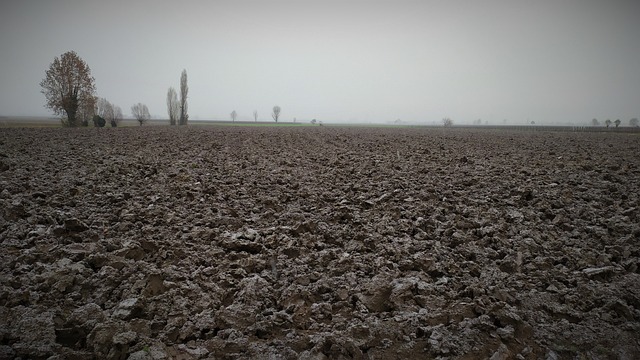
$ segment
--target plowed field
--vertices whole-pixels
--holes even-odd
[[[0,358],[111,359],[254,359],[373,359],[414,358],[571,359],[575,358],[634,359],[640,354],[640,137],[636,134],[510,131],[504,130],[305,127],[152,127],[105,129],[0,129]]]

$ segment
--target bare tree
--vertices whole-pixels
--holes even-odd
[[[97,99],[95,96],[91,96],[85,101],[83,105],[79,107],[77,115],[77,119],[79,120],[81,125],[86,127],[92,119],[95,114],[95,110]]]
[[[620,119],[616,119],[614,122],[616,128],[619,127],[620,123],[621,125],[621,121]]]
[[[272,116],[272,117],[275,121],[277,123],[280,116],[281,110],[280,106],[277,106],[277,105],[273,107]]]
[[[102,116],[104,114],[104,110],[106,103],[106,99],[104,98],[97,98],[95,103],[95,107],[94,111],[96,115]]]
[[[118,106],[113,105],[113,116],[110,120],[110,123],[112,127],[117,127],[122,119],[123,117],[122,109]]]
[[[150,119],[150,116],[148,108],[145,104],[139,103],[137,104],[136,104],[131,107],[132,115],[134,116],[141,126],[145,123]]]
[[[612,122],[610,119],[607,119],[605,122],[606,127],[609,128]]]
[[[638,118],[633,118],[629,120],[629,125],[633,127],[637,127],[639,126],[639,122]]]
[[[95,115],[99,115],[93,118],[94,126],[97,127],[101,127],[100,125],[102,122],[100,118],[110,122],[114,116],[114,109],[112,104],[105,98],[99,98],[96,103],[95,110]]]
[[[106,122],[112,123],[115,117],[115,112],[114,105],[111,103],[107,101],[105,110],[104,115],[102,115]]]
[[[186,69],[184,69],[181,75],[180,84],[180,112],[179,125],[187,125],[188,121],[188,114],[187,112],[188,108],[187,99],[188,95],[187,74]]]
[[[599,126],[599,121],[595,118],[593,119],[592,120],[592,126]]]
[[[230,116],[233,122],[235,122],[235,121],[237,117],[237,113],[234,109],[230,114]]]
[[[169,117],[170,125],[176,125],[177,121],[180,116],[180,105],[178,101],[176,90],[172,87],[169,87],[167,94],[167,108]]]
[[[105,112],[107,111],[106,108],[108,107],[109,103],[106,99],[107,98],[98,98],[95,104],[95,113],[100,116],[104,116]]]
[[[453,120],[449,118],[443,118],[443,125],[446,127],[451,127],[453,124]]]
[[[77,115],[79,109],[83,109],[90,102],[94,100],[95,86],[95,80],[91,75],[90,67],[73,51],[69,51],[54,59],[46,73],[45,77],[40,84],[42,88],[41,92],[45,95],[47,102],[45,106],[54,111],[55,114],[65,114],[67,118],[62,124],[72,127],[78,126]]]
[[[254,110],[253,114],[254,120],[254,122],[257,122],[258,118],[258,114],[257,110]]]
[[[100,98],[96,101],[94,113],[99,116],[93,118],[94,122],[94,126],[98,127],[102,127],[103,121],[99,119],[104,119],[104,123],[109,122],[112,127],[117,127],[123,117],[123,114],[121,108],[108,101],[106,98]]]

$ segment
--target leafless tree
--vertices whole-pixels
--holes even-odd
[[[115,117],[115,111],[113,103],[107,102],[106,108],[104,113],[105,114],[101,116],[109,123],[112,123]]]
[[[453,120],[449,118],[443,118],[443,125],[446,127],[451,127],[453,124]]]
[[[612,122],[610,119],[607,119],[605,122],[606,127],[609,128]]]
[[[179,125],[187,125],[188,121],[188,107],[187,100],[188,94],[187,73],[185,68],[181,74],[180,85],[180,112]]]
[[[280,116],[281,110],[280,106],[277,106],[277,105],[273,107],[272,116],[272,117],[275,121],[277,123]]]
[[[122,111],[120,107],[115,105],[107,100],[106,98],[99,98],[96,102],[94,113],[100,118],[94,117],[94,126],[101,127],[99,120],[99,118],[103,119],[107,122],[113,127],[117,127],[123,117]]]
[[[93,117],[93,123],[95,127],[100,127],[104,126],[103,121],[99,119],[104,119],[104,122],[111,122],[114,117],[114,106],[105,98],[100,98],[96,100],[95,111],[95,115],[98,115]]]
[[[230,116],[233,122],[235,122],[235,121],[237,117],[237,113],[234,109],[230,114]]]
[[[637,127],[639,126],[639,122],[638,118],[633,118],[629,120],[629,125],[633,127]]]
[[[122,119],[123,117],[122,109],[118,106],[113,105],[113,115],[112,119],[110,119],[111,126],[113,127],[117,127]]]
[[[113,110],[112,108],[113,108],[112,104],[105,98],[99,98],[96,103],[96,106],[95,113],[101,117],[105,118],[108,121]]]
[[[620,123],[621,125],[621,121],[620,119],[616,119],[614,122],[616,128],[619,127]]]
[[[105,98],[97,98],[95,103],[95,107],[94,111],[96,115],[103,116],[105,111],[106,102],[107,102]]]
[[[254,122],[257,122],[258,118],[258,114],[257,110],[254,110],[253,114],[254,120]]]
[[[88,126],[90,120],[92,120],[94,115],[96,114],[95,111],[97,100],[96,96],[92,96],[87,99],[82,106],[79,107],[77,115],[77,118],[82,126]]]
[[[42,88],[41,92],[45,95],[47,102],[45,106],[60,115],[65,114],[67,118],[62,124],[72,127],[81,125],[76,116],[79,110],[87,106],[87,102],[93,101],[95,90],[95,80],[91,75],[90,67],[73,51],[69,51],[54,59],[46,73],[45,77],[40,84]]]
[[[592,126],[599,126],[599,121],[595,118],[593,119],[592,120]]]
[[[150,116],[148,108],[145,104],[139,103],[137,104],[136,104],[131,107],[132,115],[134,116],[141,126],[145,123],[150,119]]]
[[[172,87],[169,87],[167,94],[167,109],[169,117],[170,125],[176,125],[177,121],[180,116],[180,105],[178,101],[176,90]]]

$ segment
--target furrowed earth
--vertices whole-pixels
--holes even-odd
[[[499,130],[306,127],[156,127],[105,129],[0,129],[0,359],[384,359],[425,358],[477,359],[634,359],[640,354],[640,138],[638,134],[513,131]]]

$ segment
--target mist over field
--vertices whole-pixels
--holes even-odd
[[[392,122],[434,124],[448,116],[457,124],[469,124],[479,120],[484,124],[587,124],[593,119],[621,119],[624,125],[640,115],[636,94],[640,93],[640,74],[638,70],[640,22],[636,21],[640,8],[638,1],[565,1],[561,2],[465,1],[216,1],[152,2],[56,0],[44,2],[25,1],[4,3],[0,8],[0,116],[51,116],[38,86],[53,58],[73,49],[89,64],[96,81],[97,93],[124,109],[125,116],[131,116],[128,109],[138,102],[148,105],[152,118],[167,119],[165,96],[170,86],[177,87],[182,69],[189,71],[189,111],[192,120],[209,119],[228,120],[230,112],[236,111],[238,121],[251,121],[256,110],[260,121],[271,121],[270,113],[274,104],[282,107],[282,121],[318,119],[327,122]]]

